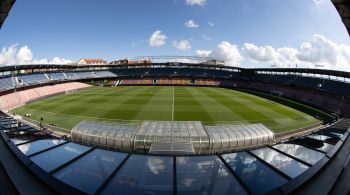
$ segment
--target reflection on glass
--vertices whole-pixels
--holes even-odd
[[[273,147],[292,156],[293,156],[306,162],[313,165],[321,159],[324,155],[323,153],[298,145],[294,144],[290,144],[286,143],[287,144],[282,144],[274,145]]]
[[[60,144],[66,142],[65,140],[49,139],[44,139],[40,140],[32,142],[18,146],[19,149],[27,156],[35,153],[49,148]]]
[[[304,145],[310,148],[319,150],[325,152],[329,152],[333,147],[333,145],[329,144],[319,140],[311,139],[313,138],[303,137],[305,138],[300,138],[296,140],[293,141],[294,143]]]
[[[134,155],[132,155],[125,163],[121,169],[120,169],[101,193],[102,194],[150,194],[154,195],[161,194],[173,194],[173,157]]]
[[[325,136],[330,137],[325,141],[327,141],[332,144],[336,144],[341,138],[342,136],[341,134],[337,135],[334,134],[324,130],[324,131],[317,132],[317,135]],[[312,138],[316,139],[313,137],[312,137]]]
[[[90,147],[85,146],[76,144],[74,143],[68,143],[48,151],[39,154],[31,157],[31,160],[46,171],[49,172],[79,155],[90,149]]]
[[[28,131],[32,130],[33,132],[33,128],[32,128],[28,126],[20,126],[22,127],[17,127],[5,129],[4,130],[5,133],[13,132],[22,130],[23,131]]]
[[[29,138],[18,139],[14,138],[10,140],[15,144],[15,145],[27,142],[27,141],[31,141],[30,140]]]
[[[70,185],[87,193],[91,194],[95,192],[98,188],[117,167],[127,155],[124,153],[119,153],[111,151],[104,150],[96,149],[83,157],[66,167],[55,173],[54,177]]]
[[[246,193],[242,186],[238,182],[234,176],[229,172],[223,163],[218,157],[213,155],[214,156],[176,157],[177,185],[177,190],[178,194],[186,194],[190,195],[195,194],[216,194],[220,195],[229,194],[246,194]]]
[[[328,132],[329,134],[337,137],[340,139],[342,138],[343,134],[335,132]]]
[[[238,153],[227,154],[221,155],[224,159],[232,168],[235,172],[241,179],[251,190],[255,194],[261,194],[266,193],[280,186],[288,181],[285,177],[282,176],[254,157],[245,152],[240,152]]]
[[[318,140],[322,141],[326,141],[331,138],[331,137],[324,135],[314,134],[310,134],[312,135],[308,135],[307,137]]]
[[[337,128],[331,127],[326,129],[326,131],[333,132],[337,133],[342,135],[346,133],[348,128],[346,126],[343,128]]]
[[[273,166],[286,174],[292,178],[294,178],[299,175],[305,171],[309,168],[308,166],[278,152],[270,148],[266,147],[250,151],[265,161]]]

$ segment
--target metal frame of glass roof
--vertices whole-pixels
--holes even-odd
[[[298,186],[290,184],[299,181],[303,181],[315,174],[315,169],[321,169],[332,157],[346,140],[350,132],[350,119],[345,119],[327,128],[320,130],[317,134],[326,136],[332,132],[340,133],[341,137],[335,145],[331,144],[332,148],[327,152],[320,152],[317,148],[320,143],[328,143],[324,140],[314,139],[307,136],[286,142],[272,147],[268,146],[257,149],[247,150],[241,152],[195,156],[144,155],[102,150],[96,147],[82,146],[87,148],[83,151],[71,156],[80,145],[75,143],[73,149],[64,149],[73,142],[63,141],[48,145],[43,142],[44,138],[40,137],[30,140],[26,139],[25,142],[15,145],[17,136],[9,139],[3,127],[9,124],[16,124],[14,119],[7,117],[0,119],[0,132],[2,137],[22,162],[31,170],[52,187],[62,193],[108,193],[107,189],[113,190],[118,183],[118,190],[127,193],[142,193],[151,192],[157,194],[191,194],[199,191],[210,194],[229,194],[233,192],[250,194],[254,193],[290,191],[296,190]],[[62,149],[66,150],[68,156],[66,160],[50,165],[53,161],[44,156],[53,156]],[[26,156],[18,147],[23,148],[24,144],[28,147],[35,144],[35,152]],[[63,179],[63,173],[74,174],[75,179]],[[301,143],[305,138],[317,141],[315,146],[309,145],[314,142]],[[123,157],[117,161],[113,160],[117,156]],[[100,182],[90,186],[95,179]],[[315,160],[312,154],[320,156]],[[104,174],[102,181],[99,174]],[[258,153],[259,150],[264,150],[264,153]],[[39,165],[34,162],[40,160]],[[290,175],[293,170],[297,172]],[[284,144],[289,145],[284,148]]]

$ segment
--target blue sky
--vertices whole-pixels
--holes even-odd
[[[56,57],[72,60],[77,60],[82,57],[103,58],[107,60],[144,55],[198,55],[222,58],[234,65],[247,66],[269,66],[274,63],[281,67],[285,64],[303,64],[307,66],[317,63],[325,64],[339,68],[350,66],[350,41],[348,33],[343,25],[337,12],[329,0],[203,0],[67,0],[54,1],[42,0],[34,0],[30,1],[18,0],[15,4],[0,32],[0,46],[3,50],[0,56],[0,64],[31,62],[47,59],[47,62]],[[14,56],[10,59],[6,59],[8,51]],[[153,41],[150,41],[153,33]]]

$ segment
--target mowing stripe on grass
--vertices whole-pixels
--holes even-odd
[[[186,118],[191,118],[194,120],[203,121],[201,120],[210,121],[215,121],[211,114],[207,112],[207,111],[201,103],[195,97],[195,96],[189,91],[195,89],[193,88],[189,89],[186,87],[175,87],[177,88],[175,89],[180,89],[179,91],[177,90],[176,97],[175,96],[177,103],[176,115],[175,120],[186,120]]]
[[[242,94],[242,96],[238,95],[234,95],[227,93],[222,93],[222,95],[228,98],[228,99],[238,101],[244,105],[248,107],[255,112],[265,116],[266,118],[275,119],[277,119],[275,121],[282,124],[294,122],[289,116],[285,115],[280,109],[279,113],[269,107],[273,107],[271,103],[269,106],[267,106],[260,104],[263,100],[251,97],[247,96],[249,95]],[[232,93],[232,92],[237,93],[236,91],[229,92]],[[209,87],[208,90],[212,90]]]
[[[150,95],[145,99],[146,103],[137,110],[137,115],[134,116],[134,119],[143,120],[154,120],[155,118],[159,120],[171,120],[171,99],[168,94],[171,94],[171,88],[163,88],[153,87],[155,88],[151,88]],[[163,104],[160,103],[162,102]]]
[[[95,99],[95,100],[99,98],[101,96],[97,96],[91,95],[90,97],[80,98],[79,101],[74,101],[71,103],[67,104],[55,111],[58,112],[66,114],[73,114],[87,116],[105,117],[104,114],[108,113],[111,109],[115,109],[120,105],[125,103],[130,99],[130,96],[125,96],[124,97],[123,92],[121,96],[106,96],[99,101],[96,101],[92,103],[88,103],[88,101]],[[137,97],[138,94],[142,94],[143,92],[147,90],[148,89],[141,89],[143,88],[129,92],[125,93],[127,94],[131,93],[132,95],[131,97]],[[93,109],[96,108],[98,109]]]
[[[216,93],[212,93],[208,92],[208,96],[209,96],[215,99],[223,105],[225,106],[233,112],[231,113],[234,113],[244,120],[248,120],[249,121],[258,119],[261,120],[267,120],[271,121],[271,118],[267,117],[263,115],[259,112],[256,112],[253,110],[248,106],[242,103],[235,98],[228,98],[226,94],[227,92]]]
[[[175,94],[174,90],[175,92],[174,87],[173,85],[172,89],[172,93],[173,91],[172,96],[172,121],[174,121],[174,108],[175,102],[174,104],[175,100]]]
[[[231,109],[226,105],[223,104],[219,99],[215,98],[214,98],[204,91],[202,90],[205,88],[188,88],[188,89],[197,100],[197,101],[201,103],[204,109],[210,114],[211,114],[215,121],[227,121],[231,120],[240,121],[245,121],[245,119],[243,118]]]
[[[277,132],[298,128],[313,124],[320,122],[312,117],[303,113],[277,103],[271,102],[259,97],[227,89],[219,88],[203,88],[172,86],[148,86],[134,86],[122,87],[118,87],[92,88],[65,95],[60,95],[26,105],[22,107],[15,109],[14,112],[21,115],[28,113],[32,113],[32,118],[39,121],[42,116],[44,119],[44,123],[54,123],[61,127],[67,128],[71,128],[76,124],[83,120],[113,121],[124,122],[128,121],[157,120],[168,120],[201,121],[205,124],[226,123],[254,123],[261,122]]]

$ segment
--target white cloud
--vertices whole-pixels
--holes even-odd
[[[171,61],[173,62],[188,63],[198,63],[198,60],[192,59],[180,58],[176,58]]]
[[[240,66],[241,61],[245,60],[244,59],[244,58],[240,53],[239,49],[238,49],[237,45],[232,44],[226,41],[221,41],[213,51],[207,50],[196,50],[195,55],[199,57],[209,57],[214,58],[220,60],[224,60],[226,65],[231,66]]]
[[[221,41],[213,51],[207,50],[196,50],[195,55],[199,57],[209,57],[214,58],[220,60],[224,60],[226,65],[231,66],[240,66],[241,61],[244,60],[243,56],[241,55],[237,45],[232,44],[226,41]]]
[[[18,63],[23,64],[30,63],[32,61],[33,57],[33,55],[31,51],[28,47],[29,46],[23,46],[25,47],[21,47],[18,52],[16,57],[17,57],[18,61],[19,60],[21,61]]]
[[[244,43],[242,49],[246,57],[252,61],[256,63],[265,63],[263,64],[268,65],[272,64],[275,65],[279,67],[286,65],[297,64],[301,62],[297,59],[298,50],[294,48],[286,47],[276,49],[271,46],[267,45],[268,46],[257,46],[251,43]]]
[[[280,48],[275,48],[269,45],[265,46],[257,46],[251,43],[244,43],[242,49],[246,57],[250,60],[257,63],[265,63],[273,64],[279,66],[287,65],[292,64],[302,64],[308,66],[312,66],[316,64],[320,64],[325,66],[327,68],[335,67],[342,68],[350,68],[350,45],[340,44],[335,43],[332,41],[321,35],[314,35],[311,41],[302,43],[299,48],[284,47]]]
[[[314,65],[315,64],[319,64],[324,65],[325,68],[337,69],[341,70],[345,70],[349,71],[350,67],[350,45],[338,44],[332,41],[321,35],[314,35],[312,41],[302,43],[300,47],[298,55],[297,54],[298,59],[306,63]]]
[[[266,67],[271,65],[275,65],[278,67],[287,67],[297,65],[300,67],[308,67],[312,68],[316,65],[323,65],[323,68],[339,70],[350,71],[350,45],[342,44],[338,44],[321,35],[314,35],[311,41],[301,43],[299,47],[295,48],[291,47],[284,47],[276,48],[270,45],[262,46],[258,46],[252,43],[244,43],[242,47],[242,56],[236,46],[224,41],[219,44],[217,48],[212,51],[206,50],[197,50],[195,55],[201,57],[211,57],[225,60],[227,65],[238,65],[243,60],[246,62],[250,61],[255,63],[262,67]]]
[[[345,45],[343,44],[338,47],[338,51],[337,66],[346,66],[350,67],[350,45]]]
[[[325,3],[325,0],[313,0],[313,1],[316,6],[319,6]]]
[[[51,60],[46,59],[42,59],[36,60],[38,59],[33,59],[33,54],[32,52],[28,46],[24,46],[18,49],[16,45],[12,45],[12,46],[3,48],[0,54],[0,65],[7,65],[28,64],[66,64],[74,62],[72,61],[57,57]]]
[[[198,28],[199,26],[200,25],[196,24],[194,20],[189,20],[185,22],[184,25],[189,28]]]
[[[207,50],[196,50],[195,55],[195,56],[202,57],[208,57],[212,52],[213,51]]]
[[[339,49],[339,45],[338,45],[331,41],[320,35],[315,35],[314,34],[312,42],[308,42],[302,43],[300,47],[300,51],[298,55],[298,58],[303,61],[312,63],[317,64],[325,64],[336,65],[338,61]]]
[[[74,63],[72,62],[74,61],[65,59],[63,58],[55,57],[51,60],[46,59],[34,60],[30,63],[33,64],[67,64]]]
[[[287,65],[286,64],[292,65],[293,64],[299,64],[300,62],[301,61],[297,58],[298,50],[294,48],[288,47],[284,47],[282,48],[278,48],[277,51],[278,55],[277,56],[277,60],[278,60],[275,64],[281,65],[283,64]]]
[[[189,5],[196,5],[203,6],[206,2],[206,0],[186,0],[186,4]]]
[[[184,40],[178,41],[174,40],[173,42],[173,46],[177,49],[183,51],[189,50],[191,49],[191,45],[189,41],[188,40]]]
[[[262,61],[264,62],[273,60],[275,57],[276,53],[275,49],[271,46],[269,46],[259,47],[251,43],[244,43],[242,50],[246,53],[248,57],[249,57],[253,60],[258,61]]]
[[[163,33],[159,30],[158,30],[154,32],[153,33],[149,39],[149,45],[152,47],[160,47],[164,45],[166,43],[167,37],[165,34],[161,34]]]
[[[152,158],[148,158],[147,163],[146,163],[149,169],[154,175],[158,175],[160,172],[164,171],[166,167],[163,158],[158,157],[154,157]]]
[[[0,54],[0,64],[3,65],[7,65],[16,64],[17,62],[17,45],[13,45],[7,48],[7,47],[2,48],[2,50]]]
[[[209,26],[214,27],[216,25],[214,23],[209,21],[208,24]]]
[[[218,44],[216,49],[211,53],[210,53],[209,57],[211,57],[215,58],[219,60],[224,60],[226,65],[231,66],[240,66],[240,62],[244,59],[242,55],[240,53],[238,47],[237,49],[237,45],[232,44],[226,41],[222,41],[222,42]]]

